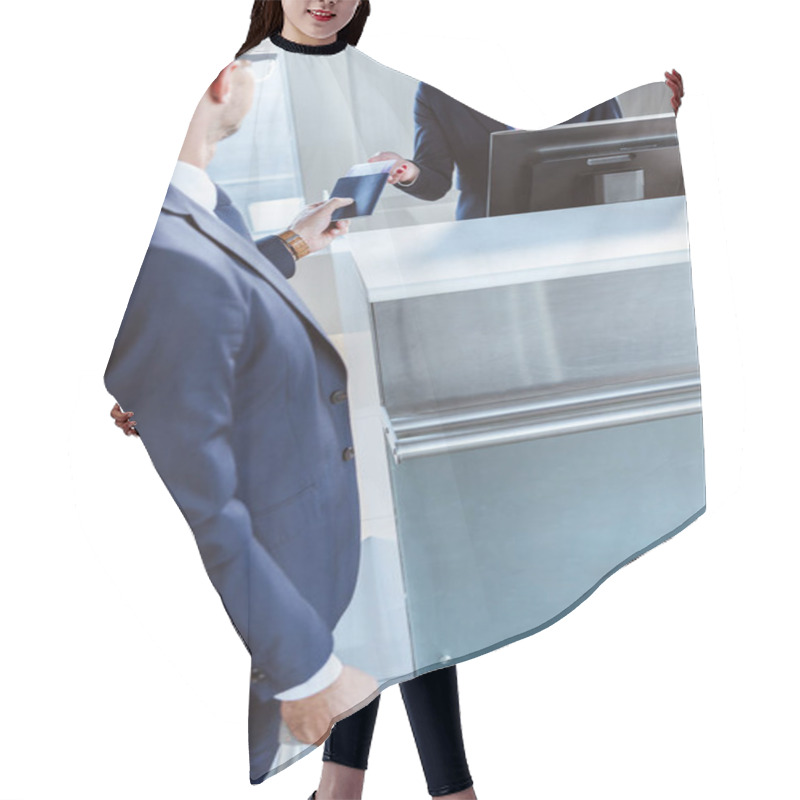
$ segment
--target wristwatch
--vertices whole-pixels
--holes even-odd
[[[282,240],[293,256],[296,261],[302,258],[310,253],[310,249],[305,240],[292,230],[287,230],[277,235]]]

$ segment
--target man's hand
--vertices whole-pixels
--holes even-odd
[[[683,81],[680,73],[673,69],[671,72],[665,72],[666,83],[672,92],[671,102],[673,110],[676,115],[681,104],[681,99],[684,95]]]
[[[347,714],[368,704],[377,694],[377,683],[373,677],[353,667],[345,665],[336,681],[324,690],[304,699],[292,701],[282,701],[281,706],[281,716],[296,739],[307,744],[320,744],[328,737],[333,723]]]
[[[112,418],[115,420],[115,425],[121,429],[128,436],[132,435],[139,436],[136,426],[136,422],[133,418],[133,411],[123,412],[119,404],[115,403],[110,413]]]
[[[420,174],[420,170],[417,165],[392,151],[383,151],[371,156],[368,160],[369,163],[393,160],[394,162],[389,175],[388,183],[393,184],[400,182],[407,184],[413,183]]]
[[[290,228],[302,238],[308,246],[310,252],[315,252],[328,246],[338,236],[347,232],[349,228],[349,220],[331,221],[331,216],[337,209],[350,205],[355,202],[353,198],[338,198],[334,197],[325,202],[314,203],[306,207],[291,224]]]

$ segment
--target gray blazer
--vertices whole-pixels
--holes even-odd
[[[203,563],[252,659],[250,733],[251,781],[263,780],[276,751],[280,704],[272,696],[307,680],[326,662],[333,648],[332,631],[353,595],[359,561],[359,510],[346,392],[346,369],[337,352],[285,278],[293,269],[293,259],[280,242],[271,249],[260,242],[261,251],[270,252],[283,273],[248,240],[171,185],[131,297],[105,374],[105,386],[123,407],[134,410],[140,435],[157,470],[194,532]]]

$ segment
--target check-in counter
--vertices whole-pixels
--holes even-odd
[[[414,669],[455,660],[545,627],[572,608],[617,568],[682,528],[705,508],[700,390],[684,197],[658,199],[350,234],[334,259],[343,331],[340,339],[350,371],[350,398],[361,493],[364,537],[397,542]]]

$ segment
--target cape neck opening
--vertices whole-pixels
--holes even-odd
[[[335,42],[325,45],[309,45],[299,44],[289,40],[284,37],[279,33],[274,33],[270,38],[271,42],[278,47],[289,52],[313,55],[332,55],[341,52],[347,47],[347,43],[346,39],[340,36]]]

